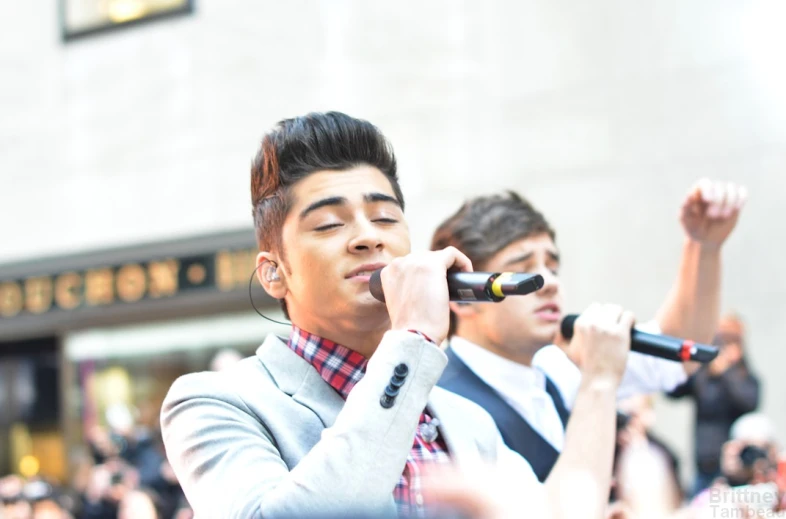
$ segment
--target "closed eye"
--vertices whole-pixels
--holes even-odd
[[[339,223],[334,223],[332,224],[328,224],[314,228],[316,229],[313,230],[318,231],[326,231],[334,228],[339,227],[343,224]]]
[[[373,220],[374,222],[389,223],[398,223],[398,220],[397,220],[390,218],[381,218]]]

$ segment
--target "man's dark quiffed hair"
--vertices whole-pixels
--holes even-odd
[[[555,239],[555,232],[542,214],[538,211],[526,200],[513,191],[508,191],[502,194],[477,197],[467,201],[451,216],[438,227],[433,236],[431,246],[431,250],[439,250],[452,245],[462,252],[471,260],[474,270],[483,270],[488,261],[501,250],[514,242],[544,233]],[[456,316],[451,312],[449,335],[454,335],[456,327]]]
[[[318,171],[329,170],[341,171],[360,165],[367,165],[379,169],[390,182],[395,196],[403,210],[404,202],[398,179],[396,159],[391,145],[377,127],[367,121],[354,118],[339,112],[315,113],[281,121],[265,135],[251,166],[251,187],[252,213],[259,250],[274,250],[285,257],[282,241],[282,229],[284,221],[292,205],[291,189],[297,182]]]

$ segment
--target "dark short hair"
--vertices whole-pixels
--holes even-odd
[[[252,213],[259,250],[274,250],[283,256],[282,231],[283,224],[292,205],[291,189],[297,182],[318,171],[331,170],[339,171],[362,165],[372,166],[381,171],[389,180],[395,197],[404,209],[404,200],[398,181],[396,160],[392,147],[380,130],[368,121],[354,118],[339,112],[313,113],[281,121],[264,136],[251,166],[251,187]]]
[[[503,193],[478,197],[468,200],[438,227],[432,238],[431,249],[438,250],[452,245],[463,253],[471,260],[474,270],[483,270],[488,261],[501,250],[514,242],[544,233],[555,239],[555,232],[542,214],[534,208],[532,204],[513,191],[507,191]],[[456,316],[451,312],[449,335],[454,335],[456,326]]]

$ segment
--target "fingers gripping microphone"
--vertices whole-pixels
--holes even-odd
[[[663,335],[651,334],[634,329],[631,334],[631,351],[675,361],[694,361],[704,363],[712,361],[718,355],[718,348],[709,345],[699,344],[692,341]],[[574,332],[574,323],[579,316],[575,314],[566,315],[561,324],[561,334],[570,341]]]
[[[481,272],[447,272],[447,281],[450,301],[461,301],[468,302],[481,301],[498,302],[504,300],[507,295],[526,295],[536,291],[544,286],[544,278],[538,274],[506,272],[501,273]],[[381,280],[381,268],[372,273],[369,283],[369,289],[372,295],[380,301],[384,302],[385,298]]]

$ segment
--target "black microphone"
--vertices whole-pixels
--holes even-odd
[[[498,302],[504,300],[507,295],[526,295],[536,291],[544,286],[544,278],[538,274],[511,272],[494,273],[490,272],[451,272],[447,272],[447,281],[450,301],[461,301],[465,302],[480,301]],[[372,273],[369,283],[369,289],[372,295],[380,301],[385,302],[385,298],[381,280],[381,268]]]
[[[709,345],[694,343],[693,341],[669,336],[646,333],[633,328],[631,334],[631,351],[675,361],[694,361],[705,363],[712,361],[718,354],[718,348]],[[574,323],[579,316],[575,314],[565,315],[561,323],[561,333],[568,341],[572,338],[574,330]]]

